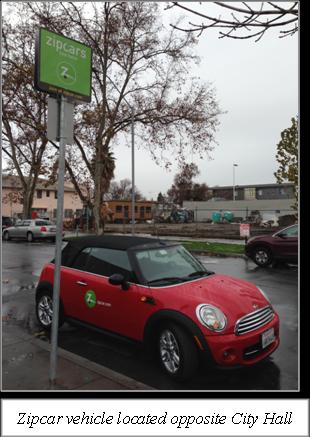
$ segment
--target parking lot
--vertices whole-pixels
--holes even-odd
[[[194,379],[182,384],[173,381],[163,374],[156,362],[140,348],[86,329],[65,324],[59,331],[59,346],[69,351],[158,389],[169,390],[298,390],[298,271],[296,266],[290,266],[262,269],[250,261],[239,258],[211,257],[200,257],[201,261],[211,270],[247,280],[261,287],[267,293],[280,317],[280,346],[270,359],[249,368],[229,369],[201,368]],[[48,340],[46,336],[41,334],[35,318],[34,296],[36,283],[43,265],[54,257],[55,246],[51,243],[41,242],[30,243],[22,242],[3,242],[2,250],[3,262],[2,282],[3,288],[3,306],[2,315],[7,324],[19,324],[29,333],[41,337],[43,342]]]

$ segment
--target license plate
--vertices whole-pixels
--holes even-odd
[[[270,344],[274,342],[275,339],[274,328],[271,328],[266,331],[262,333],[262,347],[263,349],[270,345]]]

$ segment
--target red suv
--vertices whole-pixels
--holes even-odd
[[[197,368],[200,356],[205,356],[220,365],[228,366],[240,364],[251,365],[270,355],[279,346],[279,318],[265,294],[260,288],[246,281],[210,272],[181,245],[152,238],[121,236],[93,236],[68,239],[62,255],[59,325],[66,320],[101,329],[105,333],[117,334],[154,347],[164,370],[173,378],[181,380],[190,377]],[[43,328],[50,329],[52,320],[52,301],[54,266],[52,261],[43,268],[36,292],[36,311],[38,320]]]
[[[258,266],[265,267],[269,265],[274,261],[285,261],[293,263],[298,263],[298,225],[296,224],[285,228],[271,235],[266,235],[253,237],[248,240],[245,248],[245,252]]]

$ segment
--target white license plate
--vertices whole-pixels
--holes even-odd
[[[263,349],[270,345],[270,344],[274,342],[275,339],[274,328],[271,328],[266,331],[262,333],[262,347]]]

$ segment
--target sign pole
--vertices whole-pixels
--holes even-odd
[[[59,103],[59,109],[60,113],[59,122],[59,167],[57,199],[57,219],[56,236],[55,259],[54,279],[53,296],[53,312],[51,334],[50,374],[50,383],[55,384],[56,375],[57,359],[58,328],[59,322],[59,306],[60,284],[61,255],[62,245],[63,221],[64,188],[65,160],[65,151],[66,139],[64,135],[65,127],[65,98],[61,95]]]

